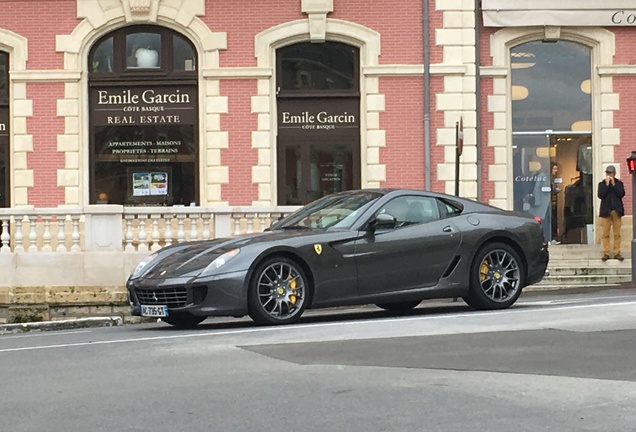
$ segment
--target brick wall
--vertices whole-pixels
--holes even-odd
[[[79,22],[76,17],[76,0],[47,0],[43,1],[4,0],[0,1],[0,28],[6,29],[29,39],[27,68],[36,70],[41,69],[63,69],[63,54],[55,52],[56,35],[71,33]]]
[[[614,124],[616,128],[620,129],[621,144],[614,149],[614,161],[620,165],[621,180],[625,183],[626,195],[623,201],[624,202],[626,214],[632,214],[632,191],[630,174],[627,169],[626,160],[630,155],[632,150],[636,151],[636,144],[633,139],[636,135],[636,127],[634,120],[636,117],[636,77],[630,76],[614,78],[614,91],[620,94],[620,109],[614,113]]]
[[[424,174],[425,170],[424,161],[423,112],[423,81],[421,77],[380,78],[380,93],[385,95],[386,111],[380,114],[380,129],[386,130],[386,147],[380,149],[380,162],[386,165],[386,181],[382,183],[382,187],[393,187],[424,188]]]
[[[56,115],[57,105],[57,100],[64,97],[64,83],[28,83],[27,88],[27,98],[33,100],[33,117],[27,119],[27,128],[33,139],[33,151],[27,155],[28,166],[34,173],[34,187],[29,189],[29,204],[39,207],[54,207],[64,203],[64,188],[57,187],[57,170],[65,168],[64,154],[57,152],[57,134],[64,134],[64,119]]]
[[[481,156],[482,164],[481,168],[482,184],[482,192],[481,201],[486,203],[491,199],[495,198],[494,187],[494,182],[488,180],[488,167],[494,163],[494,147],[488,147],[488,131],[494,128],[494,113],[488,112],[487,105],[489,95],[493,95],[493,82],[492,78],[481,78],[481,99],[480,103],[481,111]]]
[[[252,148],[251,137],[251,132],[257,129],[257,115],[251,113],[251,96],[255,95],[257,91],[256,80],[224,80],[221,84],[221,95],[228,97],[228,114],[221,115],[221,129],[229,132],[229,148],[221,151],[221,164],[229,167],[229,184],[222,185],[222,199],[229,202],[229,205],[249,205],[258,198],[258,186],[252,183],[252,167],[257,165],[257,150]]]
[[[254,55],[254,36],[260,32],[276,25],[295,20],[307,18],[301,11],[300,1],[281,0],[268,2],[264,9],[263,3],[250,0],[234,0],[230,2],[208,1],[206,5],[206,16],[200,18],[214,31],[227,32],[227,50],[220,53],[220,63],[222,67],[241,66],[254,66],[256,62]],[[423,54],[422,35],[422,5],[420,1],[406,0],[393,0],[388,8],[385,2],[370,2],[362,0],[334,1],[334,11],[327,16],[331,18],[356,22],[381,33],[382,47],[380,62],[384,64],[397,63],[422,63]],[[435,11],[435,0],[431,0],[431,26],[442,26],[442,13]],[[432,45],[432,62],[440,62],[442,57],[442,49]],[[434,28],[431,28],[431,37],[434,41]]]

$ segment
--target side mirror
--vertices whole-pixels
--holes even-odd
[[[378,229],[390,229],[395,227],[397,222],[396,218],[395,218],[389,214],[385,213],[380,213],[376,217],[369,222],[369,227],[372,232]]]

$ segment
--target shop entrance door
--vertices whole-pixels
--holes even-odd
[[[513,132],[514,207],[515,210],[526,211],[542,218],[545,238],[553,243],[582,244],[593,242],[593,234],[595,185],[593,184],[592,137],[590,132],[572,132],[547,131],[543,132]]]
[[[283,200],[282,205],[302,205],[329,194],[356,188],[355,179],[359,178],[359,164],[354,163],[356,156],[357,143],[346,142],[334,143],[325,143],[321,141],[313,142],[293,142],[281,143],[278,153],[279,179],[278,183],[279,187],[278,196]]]

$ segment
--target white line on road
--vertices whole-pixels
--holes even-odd
[[[369,320],[306,324],[290,326],[266,327],[198,333],[192,333],[181,335],[146,337],[99,341],[95,341],[12,348],[0,349],[0,353],[37,350],[100,345],[106,345],[135,342],[139,342],[206,337],[268,332],[279,332],[302,328],[308,329],[323,328],[337,326],[350,326],[362,324],[367,325],[375,322],[388,321],[385,319]],[[531,309],[513,308],[501,311],[490,311],[465,313],[458,313],[419,317],[410,317],[398,318],[387,320],[392,323],[418,321],[441,320],[460,318],[469,318],[485,316],[548,312],[592,308],[602,308],[618,306],[631,306],[636,305],[636,301],[586,305],[573,305],[552,307],[543,309]]]
[[[73,334],[86,333],[90,333],[92,330],[79,330],[77,331],[72,331],[55,333],[51,332],[37,333],[32,333],[25,335],[18,335],[6,336],[7,340],[10,340],[24,338],[40,337],[47,336],[63,336]]]

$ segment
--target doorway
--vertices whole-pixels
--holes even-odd
[[[547,131],[542,133],[526,132],[513,133],[514,209],[520,211],[526,211],[542,219],[545,239],[555,244],[585,244],[593,242],[594,206],[595,189],[593,182],[592,135],[588,132],[555,132]]]

